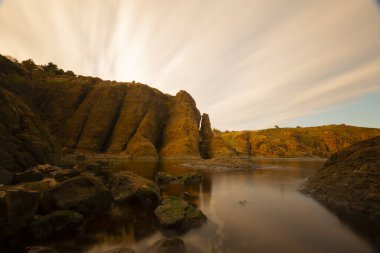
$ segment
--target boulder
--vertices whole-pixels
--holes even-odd
[[[72,168],[63,168],[55,166],[48,164],[41,164],[43,165],[38,165],[29,169],[25,171],[25,173],[36,174],[36,175],[41,174],[45,177],[49,178],[53,178],[59,181],[63,181],[65,179],[71,178],[79,175],[80,174],[80,170],[76,167]]]
[[[37,209],[41,194],[39,192],[20,189],[13,187],[2,187],[0,190],[0,238],[4,238],[11,235],[15,234],[21,230],[19,229],[25,228],[33,218],[37,210]]]
[[[158,241],[153,245],[144,251],[144,253],[158,253],[156,252],[163,253],[185,253],[186,251],[185,243],[181,239],[177,238],[172,238],[174,239],[162,239]]]
[[[25,251],[27,253],[58,253],[58,251],[52,248],[47,247],[43,246],[29,246],[31,247],[27,247]]]
[[[132,200],[138,200],[143,206],[150,207],[156,207],[160,200],[160,192],[158,186],[153,182],[149,180],[127,171],[123,171],[115,175],[110,181],[108,185],[114,196],[116,203],[120,204]]]
[[[169,229],[173,229],[181,231],[185,231],[192,228],[198,227],[204,223],[207,218],[202,212],[202,211],[193,206],[189,205],[186,201],[177,197],[171,196],[162,201],[162,202],[155,210],[155,214],[163,228]]]
[[[79,213],[71,211],[65,210],[59,210],[48,214],[44,216],[39,216],[32,222],[30,226],[30,230],[35,238],[44,238],[58,233],[65,232],[72,230],[83,224],[83,216]]]
[[[58,184],[55,188],[50,191],[48,196],[51,207],[56,209],[60,209],[76,211],[83,214],[99,213],[108,210],[113,201],[112,193],[108,190],[98,178],[87,176],[78,176],[62,182]]]

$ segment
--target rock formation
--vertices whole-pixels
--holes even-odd
[[[372,139],[361,142],[335,153],[326,163],[324,167],[319,170],[311,177],[310,177],[302,188],[303,192],[310,194],[329,206],[373,217],[380,218],[380,136]]]

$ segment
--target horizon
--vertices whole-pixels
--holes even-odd
[[[139,1],[112,1],[108,4],[90,4],[90,2],[58,1],[53,4],[47,1],[28,2],[3,0],[0,4],[0,33],[4,39],[0,41],[0,54],[15,56],[19,61],[31,58],[38,64],[54,63],[66,70],[73,70],[76,74],[123,82],[137,81],[158,89],[164,93],[174,94],[180,90],[185,90],[193,96],[200,110],[210,115],[212,127],[223,130],[256,130],[275,127],[317,126],[329,124],[343,124],[366,127],[380,128],[380,118],[377,111],[380,105],[380,14],[377,2],[372,0],[360,1],[337,1],[295,4],[291,0],[282,3],[253,1],[241,1],[237,4],[211,1],[204,2],[196,1],[172,4],[168,3],[160,5]]]

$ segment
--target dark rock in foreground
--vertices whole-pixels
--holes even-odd
[[[177,238],[172,238],[174,239],[162,239],[158,241],[153,245],[144,251],[144,253],[158,253],[156,252],[163,253],[185,253],[186,251],[185,243],[181,239]]]
[[[109,187],[113,194],[117,203],[121,204],[131,200],[137,200],[143,205],[147,207],[155,207],[159,203],[160,199],[160,192],[158,186],[153,182],[149,180],[127,171],[122,172],[117,174],[111,179],[109,183]]]
[[[326,163],[324,167],[318,170],[316,174],[309,178],[301,190],[306,193],[312,195],[319,200],[329,206],[373,217],[380,218],[380,136],[366,141],[360,142],[333,155]]]
[[[79,176],[59,183],[56,187],[52,189],[48,195],[50,208],[55,209],[70,210],[85,214],[99,213],[108,210],[113,201],[112,193],[108,190],[98,178],[87,176]]]
[[[173,229],[181,231],[185,231],[189,229],[201,226],[205,222],[207,218],[202,212],[202,211],[188,204],[188,202],[177,197],[172,196],[163,200],[162,204],[155,209],[155,214],[163,228],[169,229]]]
[[[60,211],[55,211],[47,215],[36,218],[31,224],[31,228],[30,229],[35,238],[43,238],[59,233],[68,231],[74,229],[83,224],[84,217],[80,214],[76,212],[65,210],[58,210]]]
[[[12,188],[0,189],[0,239],[15,234],[21,230],[19,229],[25,228],[33,218],[37,210],[37,209],[41,194],[39,192],[26,190],[24,189]]]

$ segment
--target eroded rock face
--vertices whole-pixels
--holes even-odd
[[[302,188],[302,191],[311,195],[330,206],[354,212],[373,217],[380,218],[380,136],[372,139],[355,144],[334,154],[326,163],[324,167],[320,169],[311,177],[310,177]]]
[[[212,158],[211,141],[212,143],[213,136],[213,132],[211,126],[209,115],[204,113],[205,114],[202,114],[200,131],[200,135],[199,144],[200,154],[202,158],[207,159]]]
[[[51,236],[60,233],[75,229],[76,228],[83,224],[84,217],[80,214],[76,212],[65,210],[59,210],[48,214],[44,216],[37,217],[30,225],[30,229],[34,237],[39,238],[43,238]]]
[[[169,229],[174,229],[180,231],[185,231],[189,229],[201,226],[205,222],[207,218],[202,212],[202,211],[190,205],[184,200],[177,197],[172,196],[163,200],[160,206],[156,207],[155,214],[159,222],[164,228]]]
[[[0,189],[0,237],[1,239],[19,232],[19,230],[27,226],[34,216],[37,210],[37,209],[41,194],[39,192],[26,190],[25,189],[9,188],[4,187]]]
[[[200,157],[198,142],[199,142],[199,123],[201,118],[200,113],[196,106],[195,102],[191,96],[185,91],[179,91],[172,100],[169,109],[169,115],[163,132],[161,154],[164,157],[184,157],[188,156],[193,157]]]
[[[85,214],[99,213],[107,211],[113,201],[113,196],[110,190],[108,190],[98,178],[87,176],[78,176],[71,179],[66,180],[60,183],[48,193],[46,197],[49,200],[44,200],[48,203],[46,209],[55,209],[70,210]]]
[[[125,203],[132,200],[137,200],[143,205],[147,207],[155,207],[159,203],[160,199],[160,191],[157,185],[153,182],[149,180],[127,171],[123,171],[115,175],[110,181],[108,185],[114,196],[116,202],[120,204]]]

